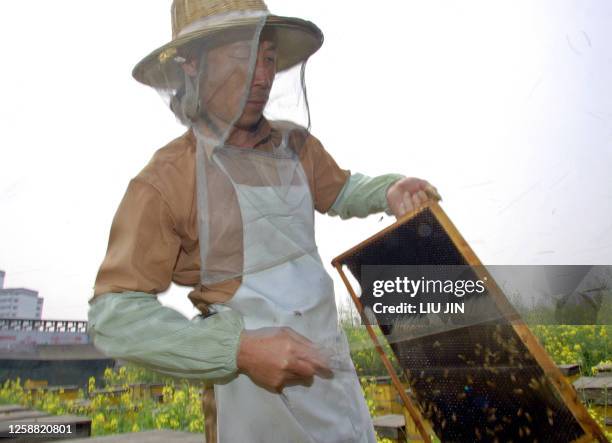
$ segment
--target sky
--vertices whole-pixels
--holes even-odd
[[[612,3],[604,0],[576,1],[382,1],[367,9],[358,2],[314,0],[268,0],[267,5],[274,14],[301,17],[315,22],[325,34],[324,46],[309,60],[306,79],[314,134],[343,168],[373,176],[393,172],[423,178],[435,185],[443,196],[442,207],[485,265],[612,264],[612,27]],[[0,105],[0,269],[6,272],[5,287],[28,287],[44,297],[43,318],[85,320],[95,277],[105,253],[111,221],[128,183],[159,148],[184,132],[157,93],[133,80],[131,70],[140,59],[170,39],[170,0],[142,0],[93,2],[78,0],[0,2],[0,41],[4,42],[0,78],[5,88]],[[318,249],[336,284],[337,304],[347,304],[347,293],[329,263],[336,256],[393,222],[393,218],[379,215],[349,222],[318,214],[316,221]],[[159,300],[190,318],[197,313],[186,296],[190,289],[174,285]]]

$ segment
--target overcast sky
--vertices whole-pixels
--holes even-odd
[[[312,117],[312,130],[342,167],[370,175],[395,172],[427,179],[438,188],[444,199],[442,206],[485,264],[612,264],[612,1],[383,1],[367,7],[361,2],[318,0],[268,0],[272,13],[311,19],[325,32],[325,44],[309,61],[307,81]],[[184,131],[155,92],[131,79],[131,69],[141,58],[170,39],[170,0],[89,1],[77,0],[31,0],[27,2],[0,2],[1,82],[4,88],[0,103],[0,269],[7,271],[5,286],[35,288],[44,299],[43,317],[57,319],[85,319],[97,270],[104,256],[112,217],[130,179],[140,171],[155,151]],[[317,216],[317,240],[324,263],[393,221],[390,217],[349,221]],[[190,317],[197,312],[186,297],[188,288],[174,286],[160,299]],[[346,301],[346,292],[330,266],[340,303]]]

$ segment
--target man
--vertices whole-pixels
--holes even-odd
[[[95,345],[108,354],[136,362],[166,374],[214,381],[219,442],[375,442],[375,435],[348,350],[346,339],[339,329],[332,280],[324,269],[314,241],[314,210],[346,218],[387,210],[398,217],[439,194],[428,182],[395,174],[372,178],[341,169],[307,129],[309,118],[303,78],[305,61],[322,45],[322,33],[314,24],[298,19],[271,15],[261,0],[175,0],[172,7],[173,40],[143,59],[134,69],[135,78],[168,96],[173,113],[189,128],[187,133],[156,152],[149,164],[131,181],[113,221],[107,254],[99,270],[89,312],[90,329]],[[165,291],[171,282],[195,287],[188,298],[205,314],[190,321],[156,301],[155,294]],[[209,441],[214,438],[210,425],[207,429]]]

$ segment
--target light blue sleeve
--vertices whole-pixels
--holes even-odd
[[[342,219],[346,219],[354,217],[362,218],[374,213],[385,211],[386,213],[392,215],[387,203],[386,194],[388,189],[393,183],[406,176],[399,174],[388,174],[375,177],[369,177],[359,173],[355,173],[350,176],[343,187],[331,208],[327,213],[332,216],[338,216]]]
[[[240,334],[244,327],[242,316],[234,310],[226,310],[205,318],[201,316],[189,320],[176,310],[163,306],[154,295],[141,292],[103,293],[91,303],[88,313],[89,333],[95,347],[111,357],[127,360],[164,374],[184,378],[215,380],[228,377],[236,373],[236,358],[238,349]]]

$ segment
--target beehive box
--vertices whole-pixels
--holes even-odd
[[[413,395],[409,397],[401,389],[401,382],[384,355],[371,326],[366,326],[418,431],[425,441],[431,441],[432,432],[443,442],[487,441],[492,442],[525,441],[607,441],[601,430],[577,397],[576,393],[512,307],[503,293],[439,205],[432,203],[402,218],[392,225],[333,260],[332,264],[337,269],[365,323],[379,324],[404,372],[400,376],[408,381]],[[426,315],[403,314],[395,317],[392,325],[380,314],[373,313],[373,305],[378,299],[373,296],[372,283],[363,272],[364,266],[465,266],[473,272],[475,278],[486,281],[486,292],[478,297],[478,306],[496,315],[489,317],[475,317],[463,324],[453,324],[451,328],[432,328],[413,325],[432,324]]]
[[[604,377],[599,377],[582,377],[576,380],[573,384],[583,402],[587,402],[599,406],[607,406],[612,407],[612,376]]]
[[[375,377],[370,379],[368,384],[364,389],[367,397],[371,399],[374,403],[373,411],[373,415],[379,416],[395,414],[403,414],[403,405],[399,396],[392,383],[391,377],[387,376],[380,377]],[[403,387],[407,388],[407,384]]]
[[[572,363],[570,364],[561,364],[557,365],[560,371],[565,378],[567,382],[571,384],[575,381],[581,377],[581,369],[579,363]]]
[[[608,362],[602,362],[597,365],[593,368],[596,376],[599,377],[612,377],[612,363]]]
[[[33,397],[38,397],[43,396],[49,393],[52,394],[58,394],[59,398],[64,401],[67,400],[77,400],[79,393],[79,385],[51,386],[46,383],[36,387],[28,388],[23,388],[31,393]]]

